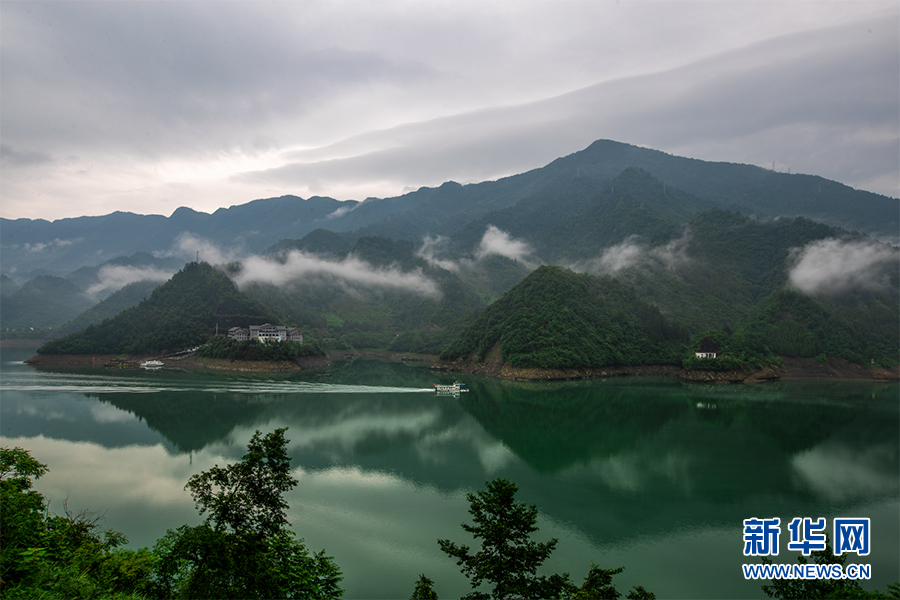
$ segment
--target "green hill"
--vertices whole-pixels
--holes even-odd
[[[204,343],[216,329],[225,330],[233,326],[244,326],[278,320],[266,307],[238,291],[233,282],[224,274],[205,263],[188,263],[185,267],[138,305],[85,330],[48,342],[38,350],[38,354],[142,354],[175,351]]]
[[[847,297],[812,297],[787,289],[779,289],[753,309],[734,336],[738,342],[756,352],[768,350],[782,356],[811,358],[815,357],[836,356],[857,364],[870,364],[874,360],[876,365],[886,367],[895,366],[900,360],[900,331],[897,326],[900,321],[900,312],[896,295],[880,292],[859,292]]]
[[[634,292],[613,278],[578,274],[562,267],[544,267],[539,268],[482,313],[472,326],[441,354],[442,360],[474,356],[481,360],[499,344],[502,360],[516,367],[567,368],[651,364],[676,364],[680,362],[687,337],[686,330],[662,316],[658,309],[638,299]]]
[[[3,328],[27,328],[42,329],[59,327],[93,305],[96,301],[76,285],[63,278],[47,275],[40,275],[28,281],[20,288],[9,295],[0,297],[0,322]]]
[[[696,215],[687,223],[682,237],[674,241],[673,247],[644,248],[641,254],[642,260],[617,272],[615,276],[635,289],[639,296],[695,332],[711,328],[733,327],[759,302],[784,285],[788,278],[789,260],[793,251],[811,242],[831,237],[847,237],[847,232],[801,218],[762,221],[723,210],[713,209]]]
[[[107,319],[112,318],[127,309],[135,306],[150,296],[155,289],[162,285],[159,281],[138,281],[126,285],[59,328],[59,336],[79,331],[91,325],[96,325]]]
[[[634,236],[654,245],[666,242],[680,233],[681,225],[697,212],[711,208],[712,204],[663,183],[645,171],[630,167],[610,181],[580,177],[571,181],[549,187],[507,208],[492,212],[471,222],[453,236],[454,247],[458,254],[464,254],[478,244],[488,225],[494,225],[516,238],[526,240],[537,255],[547,262],[558,264],[597,256],[606,248]]]

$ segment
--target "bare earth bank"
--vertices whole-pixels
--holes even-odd
[[[294,361],[237,361],[192,357],[163,359],[165,366],[192,369],[249,372],[298,371],[312,369],[327,370],[335,359],[375,358],[393,362],[428,362],[432,370],[475,374],[505,379],[541,381],[601,378],[620,376],[673,376],[687,381],[704,382],[756,382],[774,380],[835,380],[880,381],[900,380],[900,369],[874,369],[851,363],[843,359],[829,357],[823,364],[812,359],[784,358],[781,366],[754,370],[710,371],[688,370],[672,365],[621,366],[569,369],[517,368],[501,361],[490,353],[485,361],[460,359],[449,361],[438,360],[432,355],[412,355],[394,352],[363,351],[359,352],[333,352],[328,355],[302,357]],[[120,355],[38,355],[26,360],[28,364],[40,367],[74,367],[101,366]],[[132,356],[131,360],[146,360],[154,357],[148,356]]]
[[[674,376],[686,381],[731,383],[738,382],[748,383],[775,380],[835,380],[884,381],[900,379],[900,369],[872,369],[851,363],[846,360],[832,357],[822,364],[812,359],[784,358],[781,367],[767,367],[761,370],[749,369],[718,371],[686,370],[674,365],[627,366],[569,369],[518,368],[497,360],[492,360],[489,353],[487,360],[480,362],[473,360],[459,359],[451,361],[438,361],[430,367],[435,370],[478,374],[506,379],[527,380],[558,380],[596,378],[630,375],[641,376]]]

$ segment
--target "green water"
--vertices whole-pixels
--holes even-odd
[[[787,551],[787,522],[796,517],[869,517],[872,521],[871,555],[850,561],[872,564],[872,580],[863,587],[881,589],[900,578],[900,392],[898,384],[777,382],[750,386],[692,385],[664,379],[613,379],[587,382],[523,383],[464,376],[470,392],[457,397],[436,397],[429,390],[434,382],[449,383],[454,377],[396,364],[360,360],[338,364],[324,376],[259,377],[192,374],[172,371],[38,370],[20,363],[30,352],[3,350],[0,374],[0,432],[3,444],[24,446],[52,469],[36,486],[59,512],[66,498],[70,509],[105,510],[105,526],[124,532],[133,546],[149,546],[169,528],[200,521],[184,485],[192,474],[241,456],[253,431],[288,426],[289,450],[299,484],[288,496],[293,527],[312,549],[325,549],[344,570],[345,598],[408,598],[420,573],[431,577],[441,598],[459,597],[470,589],[454,562],[437,548],[438,537],[472,544],[459,525],[468,519],[466,495],[498,475],[517,482],[520,500],[538,505],[541,517],[537,539],[560,538],[547,569],[568,572],[580,584],[592,561],[606,568],[626,567],[616,580],[621,593],[639,583],[662,598],[761,598],[760,582],[744,581],[740,564],[759,561],[743,556],[742,520],[752,517],[781,517],[783,526],[780,561],[793,561],[795,553]]]

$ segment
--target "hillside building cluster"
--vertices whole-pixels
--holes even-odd
[[[284,326],[267,323],[262,325],[251,325],[247,328],[235,327],[230,328],[227,333],[227,337],[233,339],[240,341],[244,341],[252,339],[257,339],[261,342],[276,341],[286,341],[303,342],[303,336],[298,328]]]

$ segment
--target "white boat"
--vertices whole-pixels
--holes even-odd
[[[164,366],[163,362],[156,360],[148,360],[140,363],[140,367],[147,369],[158,369]]]
[[[458,381],[456,381],[452,384],[433,384],[435,392],[439,393],[448,394],[458,394],[464,392],[468,392],[468,390],[464,388],[465,384]]]

